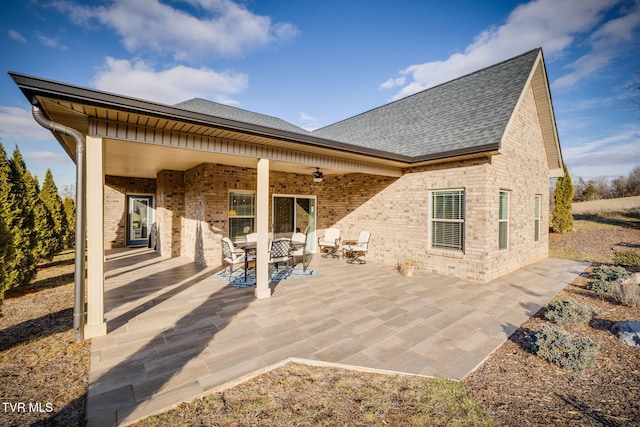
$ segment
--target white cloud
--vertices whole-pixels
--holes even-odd
[[[122,60],[106,57],[106,67],[98,72],[92,83],[98,89],[127,95],[163,103],[172,104],[195,97],[201,97],[229,104],[238,103],[228,98],[228,95],[240,92],[248,86],[248,77],[243,73],[219,72],[206,68],[192,68],[180,65],[165,70],[157,71],[148,64],[141,60],[134,61]]]
[[[59,153],[48,151],[28,151],[23,153],[23,156],[28,160],[32,160],[36,162],[54,163],[71,164],[73,163],[69,157],[64,153]]]
[[[380,89],[390,89],[394,87],[403,85],[405,83],[406,79],[405,77],[400,77],[399,78],[395,78],[395,79],[391,78],[386,81],[379,86]]]
[[[603,107],[608,107],[617,103],[622,102],[628,102],[628,96],[621,94],[613,96],[607,97],[599,97],[584,99],[580,99],[576,101],[571,103],[569,111],[584,110],[595,109]]]
[[[322,127],[321,120],[319,117],[316,117],[303,112],[298,112],[299,118],[301,125],[299,126],[308,131],[312,131]]]
[[[570,170],[570,173],[574,180],[580,177],[586,180],[598,177],[614,178],[623,175],[627,175],[637,165],[640,158],[640,146],[637,142],[622,145],[613,150],[605,150],[584,155],[569,159],[565,161]]]
[[[574,85],[583,79],[593,74],[607,66],[616,57],[618,45],[625,42],[633,41],[640,27],[640,1],[636,1],[630,10],[622,10],[623,16],[608,21],[590,35],[589,40],[591,47],[591,51],[572,63],[566,68],[575,70],[559,78],[553,82],[552,87],[569,87]]]
[[[51,5],[59,10],[70,14],[71,19],[77,24],[88,25],[92,20],[96,20],[114,30],[121,38],[124,45],[130,52],[137,53],[148,51],[158,54],[168,53],[178,60],[187,60],[215,56],[239,56],[257,48],[293,38],[299,33],[298,29],[290,23],[273,23],[269,17],[254,14],[241,5],[229,0],[185,0],[171,2],[178,5],[187,3],[192,7],[202,12],[198,16],[156,0],[115,0],[108,6],[95,7],[82,6],[69,1],[56,1]]]
[[[563,157],[574,159],[578,159],[582,156],[589,155],[602,155],[607,152],[625,152],[625,150],[637,143],[637,131],[633,130],[627,130],[620,133],[616,134],[592,141],[584,142],[569,142],[563,148]]]
[[[21,108],[8,106],[0,106],[0,137],[6,140],[28,140],[39,141],[52,140],[53,137],[51,133],[36,123],[30,111]]]
[[[8,30],[8,33],[9,37],[15,41],[26,44],[28,43],[26,39],[18,31],[14,30]]]
[[[445,60],[413,65],[406,68],[399,73],[407,77],[411,80],[392,99],[398,99],[461,76],[537,47],[542,47],[547,57],[558,56],[573,43],[576,35],[592,30],[602,18],[602,14],[616,4],[619,0],[535,0],[515,8],[509,15],[505,24],[489,28],[478,35],[472,43],[461,53],[455,53]],[[603,61],[610,59],[601,56],[585,62],[584,66],[589,68],[580,74],[579,79],[602,65]],[[391,79],[382,84],[389,88],[395,86],[389,83],[398,79]],[[610,31],[602,30],[604,35]]]
[[[67,47],[59,43],[60,42],[56,39],[49,37],[43,35],[39,33],[35,35],[38,40],[42,45],[56,49],[66,50],[68,48]]]

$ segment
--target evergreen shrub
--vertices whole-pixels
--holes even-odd
[[[581,371],[591,368],[596,364],[599,351],[599,345],[588,337],[578,337],[566,332],[547,326],[543,326],[542,330],[535,333],[531,342],[531,350],[537,355],[552,363],[556,364],[562,368],[574,371]]]
[[[572,299],[558,299],[549,303],[545,314],[545,318],[559,325],[574,324],[589,322],[595,314],[595,311],[590,307],[578,303]]]
[[[620,266],[640,266],[640,255],[636,252],[628,250],[623,251],[615,251],[613,261],[615,265]]]
[[[625,268],[618,266],[611,266],[604,265],[593,268],[590,274],[595,279],[609,282],[613,282],[618,280],[622,280],[630,276],[630,274]]]
[[[599,293],[607,293],[611,292],[611,282],[610,282],[603,280],[595,280],[597,281],[592,281],[587,284],[587,289]]]
[[[563,233],[574,230],[573,229],[572,200],[574,195],[574,188],[567,167],[563,163],[564,177],[558,178],[554,192],[554,205],[551,220],[551,228],[556,233]]]

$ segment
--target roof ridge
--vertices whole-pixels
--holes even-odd
[[[487,70],[518,59],[531,53],[537,51],[542,51],[542,47],[537,47],[510,58],[504,60],[494,64],[489,65],[485,67],[468,73],[453,79],[422,90],[393,101],[387,103],[373,108],[322,127],[310,132],[313,133],[352,119],[386,107],[409,99],[435,89],[452,83],[470,76]]]
[[[244,108],[236,107],[231,105],[209,100],[204,98],[199,97],[195,97],[180,102],[173,105],[174,107],[181,108],[181,104],[185,104],[191,101],[197,100],[206,102],[212,104],[219,105],[223,107],[237,110],[272,118],[285,121],[287,121],[277,116],[262,113],[250,110]]]
[[[292,131],[303,134],[307,134],[310,132],[305,129],[280,117],[257,112],[213,101],[199,97],[195,97],[173,105],[174,107],[189,111],[194,111],[214,116],[223,117],[255,124],[261,124],[268,127],[273,127],[282,129],[287,128]]]

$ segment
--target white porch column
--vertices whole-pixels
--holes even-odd
[[[86,295],[87,309],[87,317],[84,332],[86,339],[107,334],[107,329],[104,314],[104,207],[104,147],[103,138],[86,136],[86,180],[87,256],[87,291]]]
[[[269,279],[268,274],[269,266],[268,262],[269,238],[269,159],[259,159],[257,165],[257,186],[256,203],[257,207],[256,218],[256,229],[258,237],[257,244],[256,269],[256,288],[255,293],[256,297],[260,299],[268,298],[272,295],[269,286]]]

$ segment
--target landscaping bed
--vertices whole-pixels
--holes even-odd
[[[580,277],[566,288],[555,298],[570,298],[595,310],[596,314],[591,322],[574,325],[555,325],[544,317],[544,308],[524,324],[484,363],[463,382],[469,392],[494,418],[498,424],[508,426],[544,426],[548,425],[597,426],[637,426],[640,421],[640,348],[623,344],[609,329],[615,322],[630,319],[640,320],[640,310],[618,304],[608,296],[588,290],[587,285],[591,279]],[[587,337],[598,343],[599,351],[595,367],[578,372],[564,369],[541,358],[533,353],[530,347],[530,332],[541,330],[544,325],[550,325],[580,337]]]
[[[640,320],[640,309],[621,305],[609,295],[589,290],[590,277],[582,276],[564,289],[556,298],[568,298],[593,309],[596,313],[592,320],[581,324],[558,325],[547,319],[543,309],[523,325],[474,372],[461,382],[410,377],[381,375],[336,369],[290,364],[254,378],[229,390],[186,403],[171,411],[142,421],[139,425],[240,425],[247,426],[270,425],[497,425],[513,426],[575,425],[636,426],[640,417],[640,348],[623,345],[609,329],[618,320]],[[30,286],[9,292],[5,299],[0,320],[0,393],[3,402],[24,403],[26,411],[11,411],[11,407],[0,408],[0,425],[83,425],[85,401],[88,379],[90,347],[88,342],[74,343],[72,327],[73,287],[73,253],[62,255],[40,269],[36,281]],[[574,233],[550,236],[552,255],[612,264],[615,250],[640,252],[640,210],[616,212],[609,212],[577,217]],[[599,345],[594,366],[578,371],[563,369],[533,353],[530,337],[547,325],[582,338],[589,338]]]

